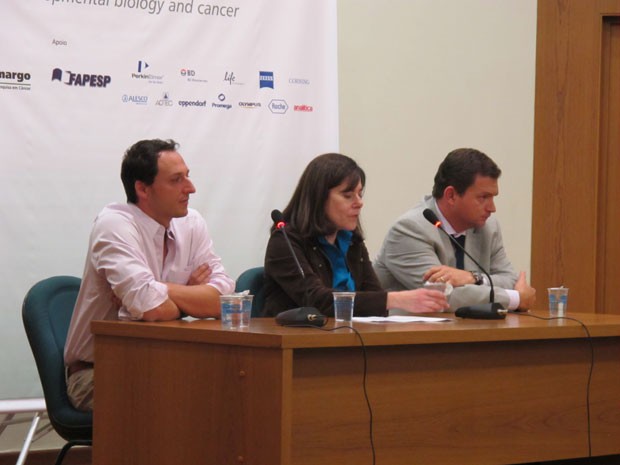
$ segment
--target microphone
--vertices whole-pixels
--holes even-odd
[[[281,312],[276,315],[276,322],[281,325],[286,326],[324,326],[327,322],[327,317],[319,312],[316,308],[305,305],[307,301],[307,287],[304,295],[304,306]],[[305,285],[305,273],[296,255],[285,229],[286,224],[282,212],[274,209],[271,213],[271,217],[275,225],[275,228],[283,233],[284,237],[297,268]]]
[[[437,216],[432,210],[427,208],[423,212],[423,216],[434,226],[445,234],[451,241],[454,244],[470,258],[485,275],[488,279],[490,284],[490,290],[489,303],[462,307],[456,310],[455,315],[464,318],[487,319],[504,319],[507,312],[500,303],[494,302],[494,288],[492,280],[489,274],[464,248],[458,241],[444,229],[442,223]]]

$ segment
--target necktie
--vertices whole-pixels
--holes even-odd
[[[458,247],[453,243],[453,247],[455,251],[456,263],[456,267],[459,269],[464,269],[464,254],[463,250]],[[457,236],[459,237],[453,236],[453,237],[464,249],[465,243],[466,236],[464,235]]]

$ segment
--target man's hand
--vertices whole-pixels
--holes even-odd
[[[468,284],[475,284],[475,280],[471,272],[443,265],[438,266],[434,266],[427,271],[423,277],[424,281],[450,283],[454,288]]]
[[[187,284],[188,286],[196,285],[200,285],[208,283],[211,275],[212,271],[208,264],[204,263],[196,268],[192,273],[189,278]]]
[[[519,292],[520,301],[518,309],[521,310],[527,310],[531,308],[534,304],[536,299],[536,290],[527,283],[526,279],[525,272],[521,271],[513,289]]]

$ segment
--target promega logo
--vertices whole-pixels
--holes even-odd
[[[259,71],[259,88],[263,88],[265,87],[269,88],[274,89],[274,73],[270,71]]]
[[[90,87],[106,87],[111,81],[111,76],[107,75],[84,73],[74,73],[70,71],[64,71],[59,68],[55,68],[52,73],[51,81],[57,80],[71,86]],[[66,78],[63,82],[63,74],[64,74]]]
[[[225,94],[221,93],[217,96],[218,101],[223,103],[218,103],[212,102],[211,108],[215,108],[228,110],[232,108],[232,104],[224,103],[226,99],[226,98]]]
[[[277,99],[273,99],[275,100],[271,100],[269,104],[269,108],[272,113],[282,114],[286,113],[288,109],[288,105],[285,100]]]

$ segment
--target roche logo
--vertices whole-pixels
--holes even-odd
[[[52,73],[51,81],[57,80],[71,86],[90,87],[106,87],[111,81],[111,76],[107,75],[92,74],[86,73],[74,73],[70,71],[64,71],[58,68],[55,68]],[[63,74],[64,74],[66,78],[63,82]]]
[[[270,111],[273,113],[281,114],[285,114],[289,108],[288,105],[285,100],[277,99],[275,99],[270,101],[269,106]]]
[[[259,88],[263,88],[265,87],[269,88],[274,89],[274,73],[270,71],[259,71]]]

